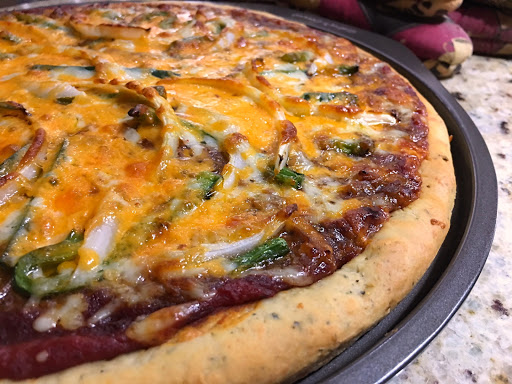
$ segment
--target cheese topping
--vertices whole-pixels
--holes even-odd
[[[34,298],[42,300],[63,294],[60,304],[47,307],[32,326],[41,333],[59,325],[68,330],[106,322],[118,308],[135,306],[161,296],[172,280],[179,289],[179,308],[168,309],[176,322],[203,308],[193,300],[207,301],[216,295],[216,288],[202,283],[206,279],[233,278],[263,274],[284,284],[303,286],[312,283],[323,266],[309,272],[300,257],[298,237],[315,238],[331,223],[361,208],[386,213],[405,205],[416,196],[420,184],[414,172],[426,151],[423,107],[406,85],[375,60],[362,56],[344,40],[306,30],[298,32],[270,20],[264,28],[243,20],[234,12],[193,5],[77,7],[72,16],[45,11],[41,15],[19,12],[0,16],[0,52],[0,261],[14,270],[16,284]],[[64,293],[85,288],[109,291],[115,296],[87,319],[82,314],[88,306],[81,295]],[[130,329],[136,339],[153,343],[154,333],[170,326],[161,314],[150,315],[158,330],[140,321]],[[311,249],[327,249],[325,238]],[[407,179],[404,188],[395,184],[399,177]]]

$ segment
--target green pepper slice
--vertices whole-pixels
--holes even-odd
[[[305,175],[301,173],[296,172],[286,167],[281,169],[279,173],[275,176],[275,180],[279,183],[288,186],[290,186],[298,190],[302,189],[302,185],[305,179]]]
[[[296,52],[290,52],[285,54],[280,57],[282,61],[284,61],[290,63],[305,62],[311,60],[314,56],[312,52],[308,51],[300,51]]]
[[[358,100],[357,95],[344,91],[339,92],[310,92],[304,93],[301,97],[308,101],[315,101],[323,103],[325,102],[329,102],[337,100],[341,101],[348,105],[353,105],[357,104]]]
[[[269,240],[253,249],[237,257],[233,260],[237,265],[243,269],[253,268],[261,265],[267,262],[287,255],[290,251],[287,242],[281,238],[275,238]]]
[[[201,198],[207,200],[212,197],[213,193],[213,188],[222,177],[214,172],[205,171],[199,173],[196,178],[198,188]]]
[[[75,231],[72,231],[65,240],[59,243],[34,250],[21,257],[15,267],[14,275],[17,286],[27,292],[39,297],[62,292],[76,287],[71,286],[71,271],[59,274],[54,271],[58,265],[66,261],[70,261],[75,259],[83,240],[83,234]]]
[[[72,103],[74,99],[74,97],[60,97],[55,100],[56,103],[62,105],[68,105]]]
[[[9,157],[0,164],[0,177],[2,177],[12,172],[14,172],[17,166],[27,151],[30,146],[30,144],[26,144]]]
[[[359,66],[357,65],[351,65],[353,66],[347,65],[341,65],[337,67],[338,71],[341,75],[351,76],[359,71]]]
[[[373,141],[369,140],[343,141],[338,139],[333,139],[331,143],[332,148],[337,152],[346,154],[346,155],[358,157],[364,157],[370,154],[373,150]]]

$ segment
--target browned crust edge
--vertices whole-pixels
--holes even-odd
[[[211,317],[200,325],[185,328],[172,340],[163,345],[146,350],[120,356],[112,360],[85,364],[54,374],[23,382],[30,383],[113,383],[122,382],[153,383],[263,383],[278,382],[292,378],[330,356],[333,351],[347,344],[377,322],[402,300],[421,277],[436,255],[448,231],[456,188],[448,135],[445,124],[430,104],[421,96],[427,108],[429,129],[429,155],[420,168],[423,184],[420,198],[404,209],[393,213],[389,221],[375,236],[365,251],[334,274],[306,288],[297,288],[282,292],[258,304],[230,310]],[[232,318],[226,322],[226,312]]]

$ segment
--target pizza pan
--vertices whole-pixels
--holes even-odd
[[[244,7],[272,13],[287,19],[305,24],[313,28],[344,37],[390,64],[419,90],[435,108],[445,122],[452,138],[452,149],[457,185],[457,195],[449,233],[432,265],[410,294],[386,317],[350,347],[318,370],[301,380],[299,384],[326,383],[384,383],[408,364],[442,329],[462,304],[479,276],[489,253],[494,235],[497,211],[497,182],[491,157],[484,141],[477,128],[461,106],[441,84],[406,47],[388,38],[309,13],[262,3],[243,3]]]
[[[474,123],[453,97],[406,47],[390,39],[310,13],[277,6],[272,4],[247,2],[223,3],[271,13],[286,19],[303,23],[313,28],[344,37],[390,64],[419,90],[436,109],[445,122],[452,137],[452,149],[457,185],[457,195],[449,232],[435,260],[424,276],[408,296],[380,322],[343,352],[334,357],[321,368],[299,381],[300,384],[327,383],[383,383],[405,367],[442,329],[462,304],[479,276],[490,250],[494,234],[497,210],[497,182],[491,157],[483,139]],[[77,0],[49,0],[23,4],[15,0],[1,0],[0,7],[23,9],[53,5],[90,2]]]

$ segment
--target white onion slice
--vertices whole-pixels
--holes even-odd
[[[94,39],[105,37],[125,40],[138,39],[149,35],[150,30],[141,27],[109,24],[101,24],[97,25],[75,22],[70,22],[71,26],[84,37]]]
[[[197,156],[201,154],[203,150],[203,146],[197,138],[191,133],[184,130],[181,133],[181,139],[184,143],[187,146],[191,149],[194,156]]]
[[[88,232],[84,240],[84,243],[80,249],[88,249],[97,253],[102,262],[112,249],[114,245],[115,234],[116,234],[118,227],[118,223],[115,217],[111,216],[107,216],[103,218],[102,223]]]
[[[85,93],[77,90],[76,88],[68,84],[63,84],[59,86],[57,86],[55,92],[55,96],[56,98],[60,98],[75,97],[79,95],[85,95]]]
[[[388,114],[382,114],[376,113],[364,112],[357,115],[355,121],[363,125],[377,125],[386,124],[393,125],[397,123],[397,119]]]
[[[205,262],[222,256],[226,257],[230,257],[239,254],[244,253],[256,247],[261,241],[265,233],[264,231],[252,236],[233,243],[220,243],[208,245],[202,245],[209,250],[205,252],[202,258]]]
[[[149,344],[161,344],[162,340],[160,340],[165,333],[165,330],[174,328],[174,325],[182,319],[200,310],[201,306],[198,302],[192,302],[164,308],[153,313],[141,320],[136,321],[130,325],[126,333],[130,339]]]
[[[256,234],[244,239],[237,241],[212,244],[203,244],[184,251],[171,251],[167,253],[167,256],[173,259],[182,257],[185,255],[190,254],[194,255],[203,262],[215,259],[221,257],[227,257],[227,258],[247,252],[274,235],[281,230],[285,222],[284,220],[274,220],[267,228]]]
[[[1,206],[8,202],[12,197],[18,193],[20,185],[18,184],[17,180],[14,180],[7,182],[7,184],[0,188],[0,206]]]

